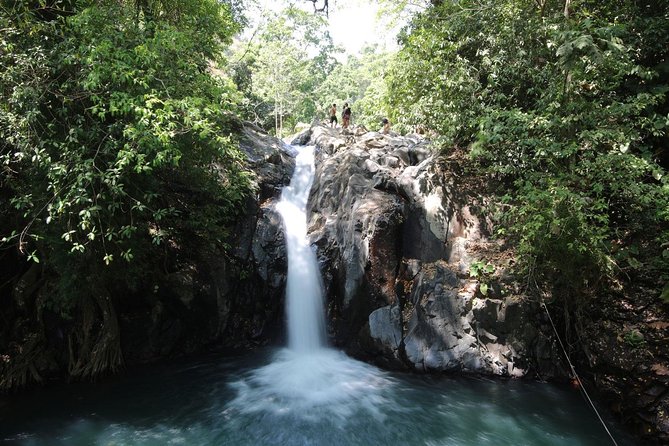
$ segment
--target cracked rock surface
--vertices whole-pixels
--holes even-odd
[[[298,138],[317,147],[316,174],[309,202],[310,211],[309,234],[317,249],[327,297],[329,328],[333,341],[353,354],[389,367],[410,368],[421,371],[462,371],[490,375],[519,377],[529,374],[546,377],[562,374],[553,344],[544,333],[545,324],[539,306],[498,286],[481,294],[479,281],[470,277],[471,262],[484,260],[487,253],[500,247],[488,240],[489,222],[477,212],[484,199],[461,189],[458,175],[450,170],[443,157],[433,153],[428,141],[416,135],[403,137],[372,132],[343,133],[338,130],[315,125]],[[501,276],[504,272],[498,269],[494,275]]]

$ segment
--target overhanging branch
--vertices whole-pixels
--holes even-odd
[[[328,9],[329,5],[328,4],[328,0],[308,0],[306,0],[312,2],[312,3],[314,7],[314,12],[318,13],[320,12],[324,12],[328,17]],[[318,7],[318,2],[322,1],[323,3],[321,7]]]

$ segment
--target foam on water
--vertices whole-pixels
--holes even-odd
[[[383,416],[379,409],[388,403],[393,380],[383,372],[376,368],[350,358],[343,353],[335,350],[325,348],[307,355],[288,349],[281,350],[270,364],[255,370],[241,380],[232,384],[237,391],[237,396],[228,406],[233,409],[245,413],[262,412],[306,419],[330,418],[334,422],[342,423],[357,413],[363,412],[381,421]]]

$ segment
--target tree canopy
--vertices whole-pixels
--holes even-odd
[[[204,249],[223,240],[238,211],[240,201],[250,192],[250,175],[235,141],[238,94],[230,81],[212,75],[210,67],[238,29],[228,6],[215,0],[161,1],[67,1],[37,2],[27,1],[4,2],[0,15],[0,197],[0,225],[3,261],[15,254],[42,265],[56,287],[41,304],[66,317],[75,309],[93,298],[104,311],[107,340],[115,319],[100,289],[111,289],[120,276],[130,288],[159,278],[146,272],[158,269],[171,250],[187,243]],[[73,374],[85,376],[116,367],[120,362],[117,337],[94,350],[83,342],[80,354],[71,357]]]
[[[238,88],[245,96],[243,109],[244,117],[276,133],[283,136],[285,127],[291,128],[298,122],[311,122],[322,106],[316,91],[317,87],[327,76],[336,64],[334,57],[339,50],[334,45],[327,29],[325,20],[322,16],[309,13],[294,7],[288,7],[279,16],[267,15],[259,26],[259,32],[248,41],[239,41],[230,57],[231,61],[229,68]]]
[[[667,282],[669,185],[666,174],[667,156],[669,37],[667,2],[568,1],[562,2],[519,0],[500,1],[463,0],[436,4],[415,16],[401,37],[402,48],[393,63],[388,81],[390,107],[396,121],[410,125],[422,123],[448,137],[449,144],[467,148],[478,163],[502,184],[503,235],[516,239],[525,271],[536,281],[557,279],[577,287],[607,277],[633,274],[640,270],[652,271]]]

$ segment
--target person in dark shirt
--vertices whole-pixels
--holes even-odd
[[[342,127],[346,129],[350,126],[350,124],[351,110],[348,104],[349,103],[345,103],[343,108],[342,117]]]

